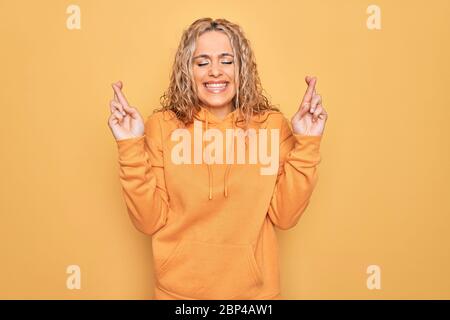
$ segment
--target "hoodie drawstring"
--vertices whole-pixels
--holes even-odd
[[[210,159],[208,154],[207,164],[209,181],[209,200],[213,199],[213,177],[211,165],[209,163]],[[228,177],[231,170],[231,165],[232,164],[228,163],[225,171],[224,178],[224,196],[228,198]],[[208,130],[209,126],[208,112],[205,111],[205,131]],[[233,137],[234,135],[236,126],[235,123],[235,115],[233,112],[232,117],[232,121]],[[202,142],[203,144],[203,150],[205,150],[205,142],[204,138]],[[247,145],[247,140],[245,140],[245,144]],[[226,147],[226,151],[228,151],[228,147]],[[232,143],[233,145],[234,147],[234,143]]]
[[[228,197],[228,190],[227,186],[228,178],[229,171],[231,170],[231,164],[227,164],[227,166],[224,177],[224,196],[227,197]],[[232,119],[232,124],[233,134],[234,136],[235,128],[235,115],[233,112]],[[228,148],[225,149],[228,151]],[[234,148],[234,144],[233,142],[233,146]]]
[[[208,155],[207,164],[209,180],[209,200],[213,199],[213,175],[211,165],[208,163],[210,162],[209,153]],[[224,178],[224,197],[228,197],[229,194],[228,189],[228,178],[231,171],[232,165],[228,163],[225,171]],[[202,107],[200,121],[204,115],[205,123],[205,131],[209,129],[209,111]],[[233,131],[232,137],[233,137],[231,142],[234,150],[234,141],[236,126],[235,119],[236,121],[236,109],[232,114],[232,133]],[[248,148],[249,140],[249,136],[250,132],[248,131],[249,127],[247,125],[245,131],[244,129],[244,134],[245,150],[249,149]],[[260,123],[264,123],[266,124],[259,127],[266,130],[267,126],[266,118],[272,113],[269,112],[262,122],[257,121]],[[206,140],[202,139],[203,150],[205,150],[205,141]],[[226,159],[228,159],[228,146],[226,146]],[[235,158],[235,156],[233,149],[233,154]],[[230,160],[234,162],[234,159]]]
[[[213,178],[211,168],[209,162],[209,157],[208,155],[207,164],[209,180],[209,200],[213,199],[212,198],[212,188]],[[206,117],[205,126],[205,131],[209,130],[208,129],[208,113],[205,113]],[[205,141],[206,140],[202,139],[203,148],[203,152],[205,149]]]

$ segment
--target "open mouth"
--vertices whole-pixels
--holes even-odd
[[[225,91],[228,86],[228,82],[221,82],[217,83],[207,82],[203,84],[207,91],[213,93],[220,93],[224,91]]]

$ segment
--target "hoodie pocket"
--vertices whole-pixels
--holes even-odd
[[[251,244],[228,244],[210,243],[194,240],[183,239],[176,246],[171,254],[156,272],[157,281],[162,288],[179,295],[196,299],[249,299],[257,293],[263,283],[263,277],[254,255]]]

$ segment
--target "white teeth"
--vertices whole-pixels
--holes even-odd
[[[206,87],[217,88],[223,88],[228,84],[224,83],[214,84],[210,83],[206,83],[205,85]]]

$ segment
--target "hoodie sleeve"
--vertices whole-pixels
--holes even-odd
[[[165,225],[169,208],[169,203],[165,185],[164,176],[163,153],[161,141],[160,125],[158,119],[153,115],[148,117],[145,126],[145,133],[143,136],[116,141],[118,149],[119,175],[123,195],[129,215],[135,227],[140,231],[149,235],[153,234]]]
[[[318,180],[318,165],[321,161],[320,150],[320,144],[322,136],[310,136],[293,133],[291,128],[287,119],[283,116],[280,133],[280,162],[277,180],[269,207],[268,214],[270,219],[274,225],[281,229],[288,229],[294,227],[305,210],[309,203],[311,195]]]

